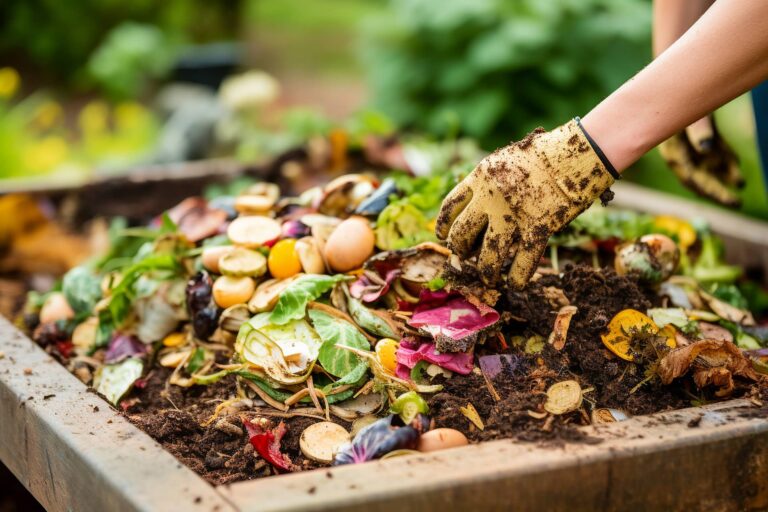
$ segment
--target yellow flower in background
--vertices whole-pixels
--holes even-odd
[[[33,116],[34,122],[41,128],[45,130],[53,127],[63,114],[63,111],[60,105],[54,101],[48,100],[41,104],[37,107]]]
[[[107,130],[108,126],[109,108],[105,102],[97,100],[88,103],[81,111],[78,118],[78,123],[81,130],[86,134],[98,134]]]
[[[118,130],[130,130],[144,127],[151,121],[151,113],[143,106],[136,102],[122,102],[115,106],[114,111],[114,115],[115,125]]]
[[[19,74],[14,68],[8,67],[0,68],[0,98],[7,99],[12,97],[18,90],[21,80]]]
[[[51,135],[34,142],[26,148],[23,154],[24,165],[28,171],[37,173],[42,172],[51,171],[66,161],[69,151],[67,143],[63,137],[55,135]]]

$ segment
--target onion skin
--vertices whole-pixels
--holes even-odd
[[[636,242],[620,246],[617,250],[614,263],[616,272],[621,275],[631,275],[647,283],[656,284],[666,280],[674,273],[679,262],[680,253],[675,242],[665,235],[651,234],[642,237]]]

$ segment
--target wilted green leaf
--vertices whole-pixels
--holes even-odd
[[[140,378],[143,370],[143,360],[136,358],[128,358],[121,362],[102,366],[95,377],[95,387],[96,391],[104,396],[112,405],[117,405],[122,397],[131,389],[136,380]]]

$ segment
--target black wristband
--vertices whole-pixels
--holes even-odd
[[[620,175],[601,149],[584,128],[581,123],[580,117],[576,116],[574,119],[580,129],[589,143],[593,150],[597,155],[609,173],[616,180],[622,179]]]

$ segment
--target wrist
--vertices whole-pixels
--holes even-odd
[[[620,174],[656,145],[656,141],[653,136],[652,127],[645,125],[641,118],[632,122],[628,119],[616,119],[617,116],[601,110],[599,105],[580,120],[582,128],[602,151],[605,157],[613,166],[616,171]]]

